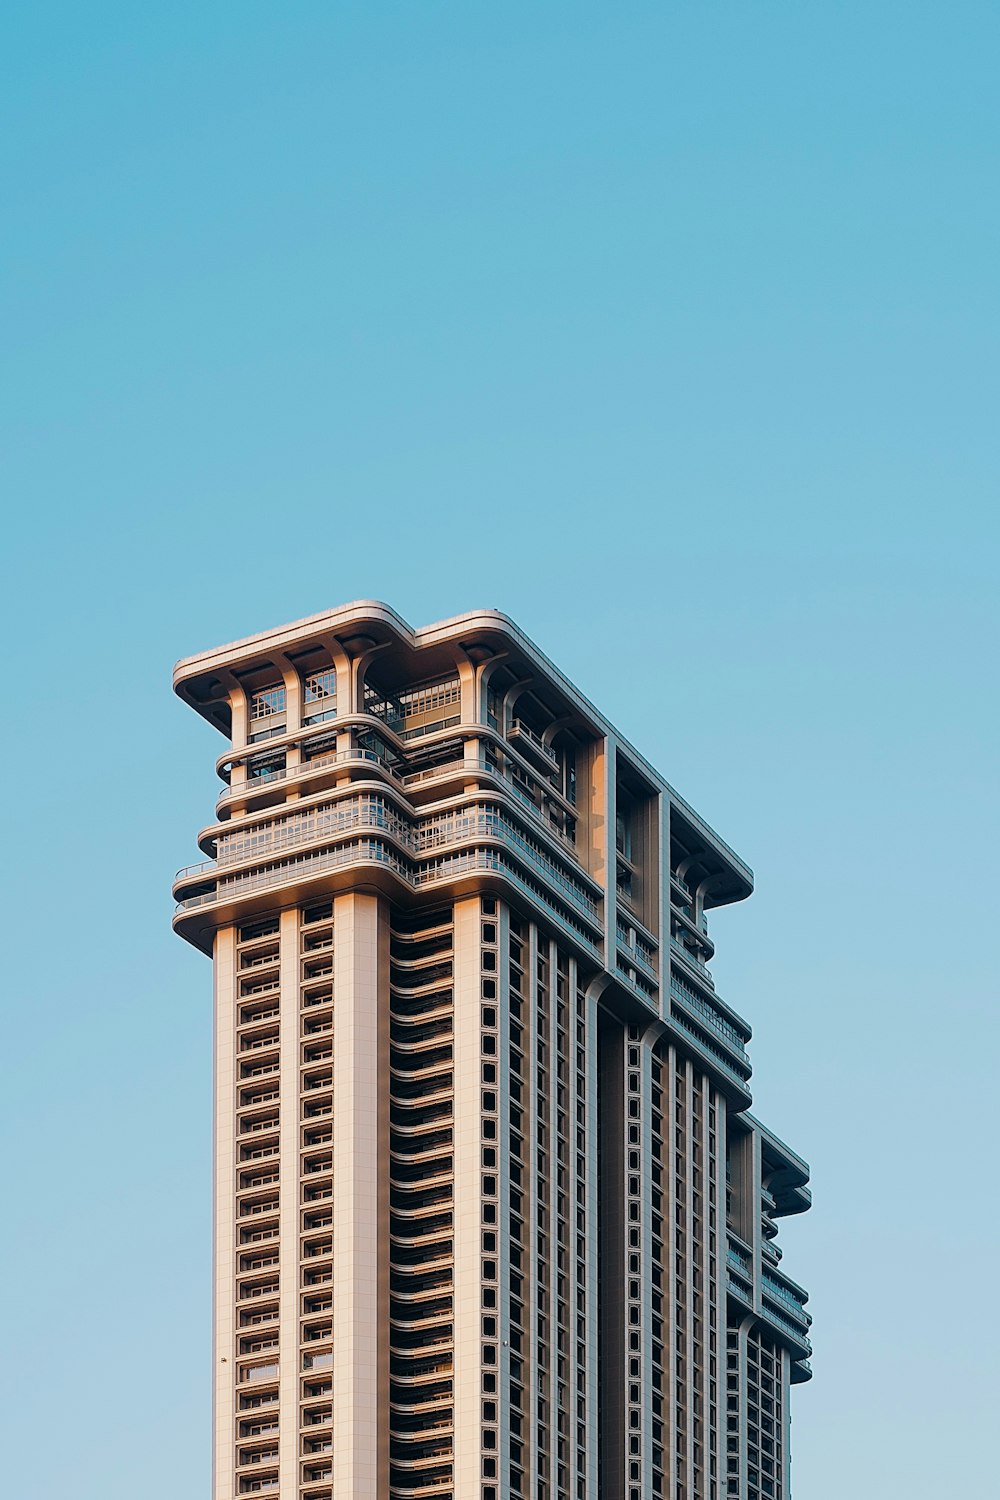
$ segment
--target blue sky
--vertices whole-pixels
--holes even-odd
[[[797,1500],[932,1500],[990,1490],[997,1395],[995,1090],[996,1018],[998,367],[998,8],[987,4],[435,4],[11,5],[0,46],[3,585],[10,710],[3,1119],[9,1209],[0,1248],[7,1356],[0,1381],[7,1493],[19,1500],[156,1500],[209,1493],[210,966],[170,935],[169,880],[212,815],[214,735],[169,694],[174,658],[356,597],[384,597],[416,624],[486,603],[511,613],[756,867],[758,893],[714,922],[719,990],[754,1022],[756,1111],[813,1162],[816,1208],[785,1228],[786,1266],[813,1291],[816,1379],[793,1404]]]

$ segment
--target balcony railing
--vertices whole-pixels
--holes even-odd
[[[225,787],[219,795],[218,807],[232,799],[250,796],[276,782],[300,780],[313,772],[330,766],[363,763],[378,765],[387,775],[408,789],[464,771],[472,773],[483,772],[499,779],[532,814],[549,835],[555,838],[578,859],[575,842],[563,831],[546,820],[543,812],[511,775],[496,765],[488,764],[484,757],[460,758],[416,772],[401,772],[374,751],[361,748],[351,748],[317,757],[298,766],[279,769],[265,777],[255,778],[235,787]],[[178,873],[184,875],[197,873],[202,865],[193,865]]]
[[[684,960],[691,964],[708,985],[714,988],[714,980],[706,964],[699,959],[676,938],[671,934],[670,942],[671,948]]]
[[[809,1326],[812,1317],[805,1310],[802,1299],[790,1288],[765,1271],[762,1276],[762,1288],[765,1294],[773,1298],[780,1299],[782,1306],[787,1308],[797,1320],[801,1321],[804,1326]]]
[[[670,992],[673,1000],[708,1024],[718,1035],[724,1039],[749,1067],[749,1059],[743,1038],[735,1027],[721,1015],[709,1001],[698,995],[675,975],[671,973],[670,984]]]
[[[681,1015],[672,1010],[670,1018],[671,1022],[690,1037],[727,1075],[740,1085],[744,1091],[748,1087],[745,1073],[738,1068],[730,1057],[702,1034]]]
[[[513,741],[521,740],[533,750],[546,768],[553,772],[557,772],[559,767],[558,759],[555,753],[544,741],[540,735],[522,720],[513,719],[507,736]]]
[[[597,926],[599,909],[596,900],[571,876],[560,869],[544,850],[513,826],[501,813],[482,808],[466,815],[447,814],[414,829],[376,798],[350,799],[329,815],[305,817],[294,829],[277,830],[270,836],[255,836],[253,853],[263,860],[270,854],[319,838],[368,829],[387,832],[417,856],[452,842],[487,837],[496,838],[512,849]],[[281,882],[284,876],[317,856],[303,856],[272,869],[228,877],[224,875],[225,862],[205,861],[178,872],[178,882],[219,875],[217,890],[182,899],[178,909],[186,909]],[[366,855],[385,863],[389,852],[379,843],[381,853]],[[400,873],[407,874],[400,861],[394,856],[389,860]],[[331,858],[339,851],[330,851]]]
[[[255,795],[277,782],[294,781],[331,766],[346,765],[354,763],[376,764],[395,780],[399,779],[396,772],[385,759],[374,751],[359,746],[319,755],[296,766],[277,768],[273,771],[249,778],[241,784],[224,786],[217,799],[217,808],[232,799]]]
[[[736,1246],[730,1241],[727,1250],[727,1259],[730,1265],[748,1279],[752,1279],[752,1259],[749,1253]]]
[[[625,951],[632,960],[656,981],[655,949],[638,932],[619,920],[617,924],[617,938],[619,948]]]
[[[597,902],[570,876],[564,873],[543,851],[498,813],[481,809],[466,815],[451,815],[416,831],[416,851],[422,853],[446,843],[484,836],[499,837],[507,846],[516,848],[549,882],[556,884],[568,898],[596,922],[598,913]]]
[[[769,1304],[762,1304],[763,1315],[792,1337],[797,1345],[805,1348],[807,1354],[811,1354],[812,1347],[801,1320],[788,1317]]]

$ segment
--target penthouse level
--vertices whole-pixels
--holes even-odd
[[[440,893],[486,889],[543,902],[571,944],[602,963],[631,1002],[686,1031],[739,1094],[746,1092],[748,1024],[716,994],[708,966],[713,950],[706,919],[712,908],[747,897],[754,887],[751,869],[513,623],[497,611],[477,611],[415,631],[385,604],[365,600],[183,660],[174,673],[175,691],[231,742],[216,764],[222,784],[216,821],[202,830],[198,843],[213,858],[179,872],[175,886],[177,931],[208,953],[218,927],[273,905],[276,891],[294,901],[344,889],[371,889],[411,902]]]

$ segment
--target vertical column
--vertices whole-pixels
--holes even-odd
[[[538,1043],[542,1035],[538,1003],[538,965],[539,937],[537,924],[526,923],[524,955],[524,1002],[522,1044],[524,1059],[523,1132],[525,1143],[524,1180],[524,1217],[526,1228],[523,1265],[527,1327],[525,1331],[525,1368],[529,1377],[524,1381],[527,1434],[524,1457],[525,1493],[534,1496],[545,1476],[538,1444],[538,1431],[541,1403],[547,1401],[551,1417],[550,1373],[541,1371],[538,1330],[540,1315],[544,1314],[547,1305],[544,1285],[538,1274],[538,1254],[539,1234],[545,1223],[538,1187],[539,1164]]]
[[[388,1486],[388,927],[378,897],[350,892],[334,901],[335,961],[335,1074],[333,1124],[333,1481],[334,1500],[384,1500]]]
[[[592,875],[604,884],[605,926],[606,930],[605,961],[609,970],[614,973],[617,948],[617,862],[616,839],[616,774],[617,752],[615,741],[609,736],[603,741],[603,748],[595,753],[590,792],[590,812]]]
[[[659,851],[659,892],[655,910],[656,914],[653,934],[658,941],[659,1009],[661,1018],[668,1019],[670,1014],[669,982],[670,978],[670,941],[671,923],[670,914],[671,892],[670,802],[667,794],[661,792],[658,797]]]
[[[642,1492],[648,1495],[652,1490],[652,1436],[653,1426],[652,1403],[653,1375],[652,1346],[653,1313],[652,1304],[653,1281],[652,1212],[652,1178],[649,1164],[652,1160],[652,1047],[658,1032],[649,1026],[639,1042],[641,1065],[641,1128],[640,1175],[642,1220],[641,1225],[641,1273],[640,1281],[641,1303],[641,1395],[642,1401],[641,1458]]]
[[[692,1135],[692,1198],[696,1179],[694,1144],[698,1144],[701,1163],[701,1231],[700,1264],[695,1261],[693,1245],[691,1263],[700,1273],[701,1291],[702,1357],[699,1389],[692,1392],[692,1450],[697,1442],[701,1452],[701,1484],[697,1490],[708,1499],[711,1491],[711,1458],[714,1452],[716,1429],[713,1423],[710,1394],[713,1353],[718,1368],[720,1326],[714,1298],[715,1288],[710,1267],[712,1237],[718,1235],[719,1213],[718,1189],[714,1159],[709,1149],[710,1125],[709,1111],[712,1104],[713,1091],[706,1075],[699,1073],[694,1077],[693,1086],[701,1097],[701,1135]],[[698,1406],[701,1410],[701,1440],[697,1439]],[[692,1306],[696,1304],[698,1296],[697,1285],[692,1290]]]
[[[599,1493],[602,1500],[624,1500],[626,1434],[624,1425],[626,1388],[626,1276],[625,1155],[626,1105],[624,1089],[625,1042],[622,1024],[602,1010],[599,1014],[598,1051],[599,1077],[599,1138],[600,1192],[599,1244],[600,1304],[600,1396],[598,1408],[600,1428],[600,1466]]]
[[[291,1500],[298,1492],[299,1442],[300,1306],[299,1222],[300,1218],[299,1081],[299,910],[295,908],[280,913],[279,981],[280,1037],[279,1193],[279,1487],[281,1496]]]
[[[544,1039],[547,1049],[547,1074],[549,1109],[547,1139],[547,1206],[545,1227],[548,1238],[548,1271],[544,1309],[547,1318],[549,1359],[548,1382],[548,1430],[549,1452],[548,1478],[551,1494],[558,1497],[560,1386],[559,1370],[560,1352],[558,1301],[559,1216],[558,1211],[558,1047],[556,1023],[557,1011],[557,948],[546,935],[538,934],[538,953],[547,963],[546,984],[547,1024],[545,1030],[539,1024],[539,1037]],[[537,960],[534,971],[535,994],[537,1000],[539,978]],[[532,1071],[538,1067],[538,1053],[536,1048]],[[537,1246],[532,1251],[537,1275]],[[533,1092],[537,1093],[537,1076]]]
[[[565,1003],[566,1013],[566,1035],[567,1141],[567,1264],[566,1269],[568,1316],[568,1461],[570,1494],[575,1497],[581,1476],[577,1441],[578,1405],[580,1397],[579,1376],[581,1372],[578,1298],[581,1291],[577,1253],[578,1219],[581,1212],[586,1214],[586,1205],[579,1199],[577,1131],[582,1127],[578,1118],[579,1099],[577,1075],[577,1000],[578,978],[576,961],[570,958],[567,965]]]
[[[235,928],[229,927],[216,934],[214,953],[214,1216],[213,1467],[215,1500],[230,1500],[236,1487],[234,1474],[236,1341],[235,1332],[235,1270],[236,1156],[235,959]]]
[[[507,1395],[510,1390],[512,1357],[509,1290],[511,1282],[511,1258],[510,1239],[506,1229],[511,1215],[511,1173],[503,1167],[509,1160],[511,1127],[509,1073],[511,1029],[509,945],[510,933],[510,913],[507,905],[497,899],[498,945],[500,971],[498,978],[498,1056],[497,1060],[498,1148],[499,1221],[497,1226],[498,1308],[501,1337],[498,1353],[497,1384],[498,1440],[496,1494],[503,1497],[508,1478],[512,1426]],[[518,1356],[523,1369],[526,1354],[523,1347]],[[529,1439],[523,1445],[526,1456],[531,1446]]]
[[[761,1138],[759,1129],[755,1129],[749,1134],[749,1145],[750,1159],[744,1180],[749,1186],[748,1199],[750,1216],[746,1238],[752,1249],[753,1300],[754,1311],[759,1314],[761,1310],[762,1264],[764,1238],[762,1220],[763,1171]]]
[[[587,1356],[587,1500],[598,1500],[600,1476],[599,1471],[599,1321],[600,1317],[598,1228],[599,1224],[598,1119],[598,1030],[599,1020],[597,992],[593,984],[586,993],[587,1101],[586,1140],[587,1162],[586,1189],[586,1247],[587,1269],[586,1314]]]
[[[683,1141],[680,1150],[684,1183],[683,1236],[684,1252],[683,1301],[685,1324],[683,1339],[684,1379],[678,1385],[676,1401],[685,1411],[685,1435],[684,1456],[678,1467],[678,1478],[683,1474],[684,1494],[692,1500],[703,1500],[694,1487],[693,1462],[694,1438],[693,1404],[694,1336],[693,1278],[694,1258],[694,1225],[692,1164],[693,1130],[692,1092],[696,1085],[693,1069],[687,1057],[678,1057],[677,1065],[684,1078],[684,1099],[682,1123]]]
[[[671,1042],[664,1049],[662,1192],[664,1196],[664,1355],[664,1436],[666,1488],[674,1496],[680,1472],[679,1449],[674,1411],[677,1399],[679,1375],[677,1341],[678,1326],[676,1289],[678,1220],[675,1159],[678,1148],[676,1050]]]
[[[780,1421],[778,1431],[780,1437],[779,1452],[779,1485],[778,1494],[779,1500],[791,1500],[790,1452],[791,1448],[790,1383],[791,1357],[787,1348],[780,1348],[780,1365],[779,1393],[780,1399]]]
[[[728,1136],[727,1099],[713,1087],[712,1096],[716,1109],[716,1137],[715,1160],[712,1167],[717,1188],[715,1245],[716,1279],[714,1291],[717,1314],[716,1395],[717,1417],[714,1438],[718,1497],[725,1497],[727,1482],[727,1381],[728,1307],[727,1286],[728,1222],[727,1212],[726,1145]]]
[[[453,1388],[454,1410],[454,1494],[465,1500],[473,1500],[481,1494],[481,1198],[481,1148],[480,902],[477,898],[456,902],[454,909],[454,1036],[453,1048],[454,1258],[453,1286],[454,1334]]]

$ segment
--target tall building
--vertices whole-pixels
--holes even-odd
[[[809,1378],[806,1293],[781,1270],[776,1220],[809,1207],[808,1166],[750,1114],[749,1024],[715,991],[708,914],[751,893],[752,871],[505,616],[484,610],[415,631],[386,605],[363,601],[180,662],[176,692],[225,736],[215,820],[198,837],[207,860],[178,874],[176,930],[213,959],[215,1002],[214,1499],[274,1493],[282,1500],[788,1500],[790,1386]]]

